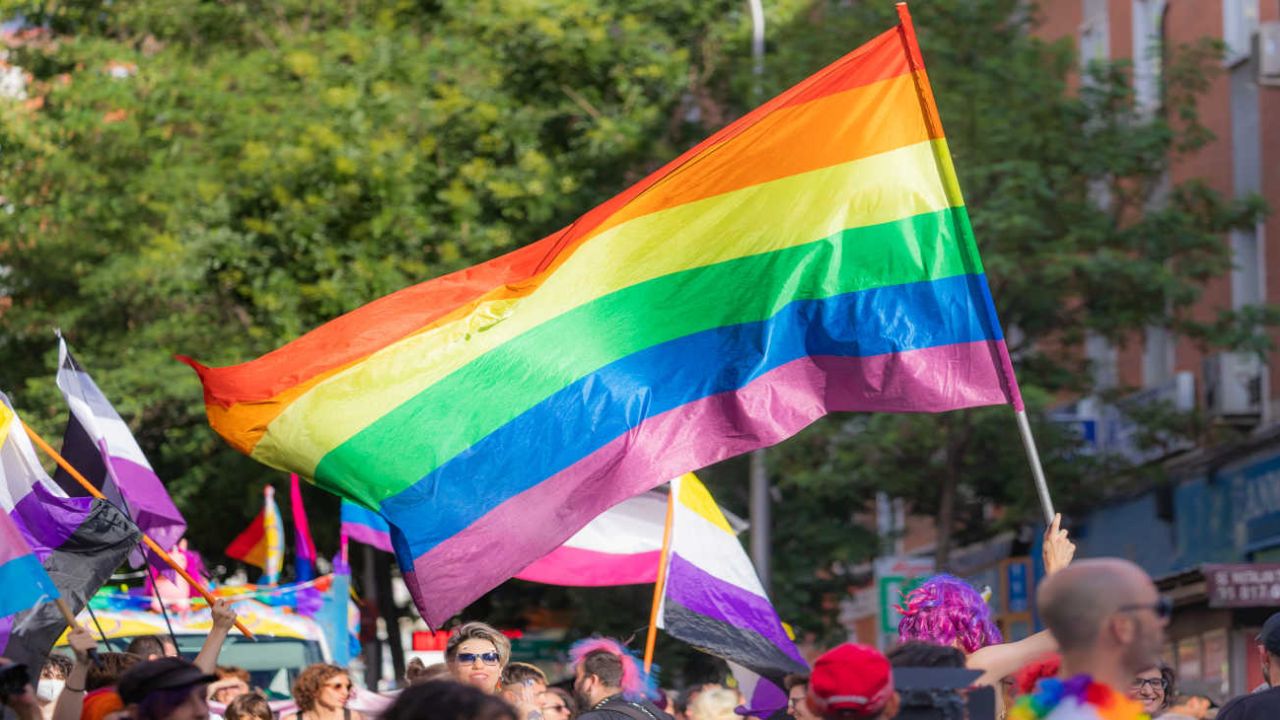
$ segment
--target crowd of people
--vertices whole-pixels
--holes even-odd
[[[921,717],[1020,720],[1126,720],[1145,717],[1173,720],[1255,720],[1280,717],[1280,612],[1268,621],[1258,639],[1265,686],[1218,708],[1208,696],[1178,691],[1175,673],[1160,661],[1172,607],[1140,567],[1120,559],[1073,560],[1074,546],[1055,522],[1045,539],[1046,578],[1037,590],[1038,610],[1047,630],[1020,641],[1004,643],[981,593],[967,583],[944,574],[931,579],[904,597],[898,644],[886,654],[869,646],[845,643],[816,658],[810,674],[786,677],[786,714],[797,720],[907,719]],[[352,708],[353,684],[347,669],[327,664],[309,665],[293,681],[291,710],[279,713],[240,668],[218,666],[217,657],[236,616],[223,600],[214,605],[211,633],[193,662],[181,659],[172,643],[156,637],[137,638],[124,653],[97,651],[95,638],[84,628],[74,628],[67,638],[75,659],[53,653],[32,684],[0,689],[5,705],[22,720],[366,720],[366,715]],[[576,643],[570,653],[572,688],[554,686],[538,666],[512,661],[510,641],[485,623],[470,622],[451,633],[442,664],[409,663],[404,689],[361,708],[382,720],[734,720],[743,697],[724,685],[700,685],[679,693],[658,688],[633,655],[616,640],[594,637]],[[0,658],[0,677],[12,678],[13,668]]]

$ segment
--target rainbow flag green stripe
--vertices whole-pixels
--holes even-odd
[[[564,313],[496,348],[405,402],[324,456],[314,473],[318,483],[355,494],[367,505],[376,507],[560,389],[623,357],[675,339],[719,327],[764,321],[792,301],[824,298],[875,288],[983,272],[962,208],[951,209],[872,226],[851,229],[812,243],[666,275],[624,289]],[[562,338],[593,338],[619,317],[628,320],[609,329],[607,343],[580,342],[571,352],[548,351]],[[368,483],[361,463],[373,453],[382,456],[376,483]],[[494,392],[494,377],[521,377],[521,382],[504,384],[502,392]],[[435,439],[429,445],[414,442],[424,434]],[[857,268],[857,272],[832,272],[837,267]],[[397,448],[397,452],[381,455],[382,448]],[[451,408],[448,414],[436,413],[437,408]]]
[[[906,23],[875,39],[706,140],[560,232],[492,261],[378,299],[256,360],[215,370],[189,360],[202,379],[210,422],[231,444],[264,463],[299,474],[384,516],[408,586],[428,622],[435,624],[567,539],[601,510],[666,480],[731,455],[780,441],[831,410],[930,412],[987,404],[1021,402],[914,35]]]

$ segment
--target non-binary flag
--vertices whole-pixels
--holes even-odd
[[[228,546],[224,552],[227,556],[261,568],[263,572],[258,581],[259,584],[278,584],[284,552],[283,522],[274,498],[274,488],[269,484],[264,487],[264,507],[246,529],[239,534]]]
[[[672,481],[673,515],[668,563],[658,624],[668,634],[729,662],[744,696],[746,714],[763,718],[786,707],[787,700],[782,681],[788,673],[807,673],[808,667],[769,601],[747,553],[707,489],[695,476],[689,474]]]
[[[290,498],[291,502],[291,512],[293,517],[295,529],[296,563],[296,581],[301,582],[313,579],[315,575],[316,551],[309,528],[309,524],[301,496],[300,483],[297,474],[291,474]]]
[[[393,549],[390,536],[390,529],[385,519],[370,510],[348,500],[344,499],[341,504],[340,517],[341,523],[340,532],[348,538],[390,553]]]
[[[7,397],[0,393],[0,507],[38,563],[73,613],[77,614],[137,545],[141,534],[127,515],[106,501],[89,497],[70,497],[45,472]],[[39,668],[67,624],[54,604],[44,603],[11,615],[0,613],[0,655]],[[1,579],[5,586],[4,598],[23,595],[27,588]],[[15,548],[5,539],[0,555]]]
[[[59,337],[59,364],[56,381],[70,409],[70,413],[61,453],[71,466],[97,487],[113,504],[128,513],[140,529],[166,550],[172,549],[186,531],[186,522],[146,458],[128,426],[90,376],[71,355],[65,339]],[[71,497],[84,496],[88,493],[68,474],[59,467],[54,479]],[[135,564],[140,564],[142,555],[135,556]]]
[[[398,562],[425,620],[435,626],[564,541],[607,508],[685,472],[785,439],[830,411],[933,412],[1001,403],[1022,404],[914,32],[904,22],[751,112],[556,234],[491,261],[399,291],[349,313],[254,361],[217,370],[189,361],[203,382],[209,421],[230,444],[265,464],[312,478],[320,487],[377,510],[390,524]]]

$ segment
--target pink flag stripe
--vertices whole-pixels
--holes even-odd
[[[595,587],[651,583],[655,582],[661,550],[638,554],[622,555],[600,552],[564,545],[532,564],[516,575],[518,579],[552,585],[584,587]]]
[[[781,366],[737,390],[707,397],[652,417],[570,467],[505,502],[416,560],[400,557],[406,583],[429,626],[438,627],[477,594],[491,589],[521,571],[521,559],[490,552],[515,534],[531,554],[546,555],[571,537],[563,528],[577,528],[618,503],[681,474],[787,438],[831,411],[894,412],[935,412],[1007,402],[999,359],[1006,351],[1003,341],[978,341],[868,357],[809,356]],[[561,507],[561,523],[534,523],[527,507]],[[419,576],[431,587],[432,599],[420,596]],[[595,482],[607,476],[611,482]]]

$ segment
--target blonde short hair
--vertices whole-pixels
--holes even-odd
[[[511,647],[510,641],[501,633],[489,625],[481,622],[468,622],[460,627],[451,634],[447,643],[445,656],[448,663],[456,660],[459,646],[464,642],[471,639],[485,640],[491,643],[499,655],[499,667],[505,667],[510,659]]]
[[[739,704],[739,694],[733,690],[722,687],[717,687],[705,690],[697,695],[687,708],[687,716],[693,720],[738,720],[734,710]]]

